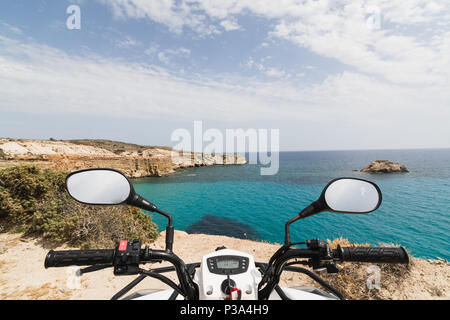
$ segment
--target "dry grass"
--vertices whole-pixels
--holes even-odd
[[[389,296],[386,296],[386,292],[392,291],[393,287],[397,290],[401,288],[403,281],[409,276],[413,261],[409,265],[399,264],[377,264],[357,263],[354,262],[350,263],[343,263],[338,265],[339,271],[337,274],[328,274],[322,271],[319,275],[325,280],[340,291],[348,299],[366,300],[379,299],[389,299]],[[327,241],[334,250],[339,245],[347,247],[362,246],[369,247],[369,243],[361,244],[355,243],[341,237],[342,238]],[[368,281],[372,282],[371,275],[375,275],[377,267],[379,271],[380,288],[368,289]],[[380,244],[380,246],[394,246],[389,244]]]

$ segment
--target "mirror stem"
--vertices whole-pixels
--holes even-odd
[[[171,215],[163,211],[158,209],[154,204],[146,200],[139,195],[135,194],[132,199],[127,204],[132,205],[144,210],[152,212],[155,212],[160,214],[168,219],[168,224],[166,228],[166,251],[172,252],[174,235],[174,229]]]
[[[291,242],[290,237],[289,226],[294,222],[300,219],[300,216],[296,216],[288,221],[285,225],[285,241],[284,245],[286,246],[290,245]]]
[[[303,219],[318,213],[322,211],[323,209],[321,203],[318,201],[316,201],[314,202],[302,210],[299,214],[299,218]]]
[[[289,246],[291,242],[289,229],[290,225],[300,219],[303,219],[318,213],[322,211],[323,207],[319,201],[315,201],[304,209],[295,217],[289,220],[285,225],[285,246]]]
[[[166,245],[166,251],[168,252],[172,252],[173,247],[174,231],[174,226],[172,225],[168,225],[166,229],[166,241],[165,239]]]
[[[154,211],[168,218],[168,224],[166,228],[166,241],[165,239],[166,247],[166,251],[168,252],[172,252],[173,247],[174,231],[174,227],[172,223],[172,217],[167,213],[163,211],[156,208],[155,207]]]

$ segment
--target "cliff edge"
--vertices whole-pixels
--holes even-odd
[[[0,138],[0,169],[20,165],[34,165],[41,168],[47,168],[57,171],[72,171],[90,168],[113,168],[121,171],[131,178],[162,176],[174,173],[177,169],[205,166],[247,164],[244,156],[233,154],[209,154],[192,152],[183,154],[169,147],[161,146],[146,146],[107,140],[79,140],[57,141],[53,139],[49,140],[32,140]]]

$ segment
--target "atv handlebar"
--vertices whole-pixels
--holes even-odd
[[[197,288],[189,274],[189,270],[182,260],[176,255],[170,251],[164,250],[153,250],[148,247],[142,248],[139,240],[130,241],[121,241],[115,249],[83,250],[68,250],[58,251],[50,250],[47,254],[44,264],[45,268],[53,267],[82,266],[92,266],[82,270],[84,273],[99,270],[108,267],[114,267],[114,275],[125,275],[144,274],[151,277],[156,277],[164,282],[173,284],[170,279],[165,279],[157,274],[139,268],[139,264],[166,261],[172,264],[180,282],[180,286],[175,286],[184,296],[190,299],[194,299],[198,298],[198,292]]]
[[[176,271],[180,284],[179,291],[189,299],[198,299],[198,290],[191,277],[191,272],[180,258],[173,253],[163,250],[152,250],[148,247],[141,248],[139,240],[126,243],[125,249],[121,249],[120,245],[115,249],[85,250],[68,250],[58,251],[50,250],[45,259],[45,268],[53,267],[82,266],[94,266],[91,272],[104,267],[114,267],[114,275],[145,274],[145,270],[139,268],[139,264],[164,261],[170,262],[173,266],[170,270]],[[402,247],[343,247],[339,246],[335,249],[330,249],[328,243],[317,239],[306,241],[308,248],[296,248],[282,247],[271,259],[263,271],[264,276],[260,285],[265,284],[264,288],[260,287],[259,299],[267,299],[278,283],[282,272],[288,266],[287,261],[294,259],[309,259],[301,264],[308,264],[314,268],[326,267],[335,262],[359,262],[382,263],[402,263],[407,264],[409,260],[406,250]],[[147,272],[149,276],[156,277],[154,272]]]
[[[57,251],[51,250],[47,253],[44,264],[45,268],[53,267],[80,266],[88,265],[109,264],[112,266],[114,257],[115,251],[114,249],[103,249],[101,250],[69,250]]]
[[[360,262],[383,263],[402,263],[406,264],[409,262],[409,258],[405,248],[401,247],[342,247],[338,246],[337,250],[333,250],[333,255],[339,257],[339,261],[346,262]]]
[[[319,260],[333,260],[339,262],[360,262],[383,263],[402,263],[406,264],[410,261],[405,248],[401,247],[344,247],[338,246],[336,250],[331,250],[331,259],[327,259],[320,255],[318,251],[309,249],[292,249],[284,254],[285,258],[284,260],[296,258],[319,258]],[[47,253],[44,264],[45,268],[55,267],[79,266],[109,264],[113,266],[116,254],[116,249],[99,249],[97,250],[67,250],[57,251],[51,250]],[[167,257],[169,254],[157,251],[149,251],[145,249],[141,249],[139,255],[139,263],[144,263]]]

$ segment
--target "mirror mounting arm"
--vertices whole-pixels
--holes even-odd
[[[293,218],[286,222],[285,227],[285,241],[284,245],[287,246],[289,246],[291,242],[290,237],[289,226],[294,222],[300,219],[300,216],[297,216]]]
[[[285,241],[284,245],[287,246],[291,244],[289,228],[291,224],[297,221],[297,220],[306,218],[315,214],[319,213],[325,209],[324,206],[323,202],[319,199],[308,206],[304,209],[295,217],[289,220],[285,225]]]
[[[146,200],[142,197],[132,191],[132,195],[130,197],[126,202],[126,204],[137,207],[144,210],[148,211],[153,212],[157,209],[156,205]]]
[[[321,201],[321,199],[319,199],[308,206],[301,211],[298,216],[299,216],[300,219],[303,219],[313,215],[321,212],[325,210],[326,205],[324,205],[324,201]]]
[[[168,252],[172,252],[173,247],[174,231],[174,227],[172,223],[172,217],[167,213],[163,211],[156,208],[155,208],[154,212],[156,212],[168,218],[168,224],[166,228],[166,240],[165,238],[166,250]]]
[[[172,252],[174,235],[174,229],[171,215],[159,209],[152,203],[146,200],[137,194],[134,194],[131,199],[127,201],[127,204],[138,207],[138,208],[152,212],[156,212],[156,213],[160,214],[168,219],[168,224],[166,228],[166,251]]]

